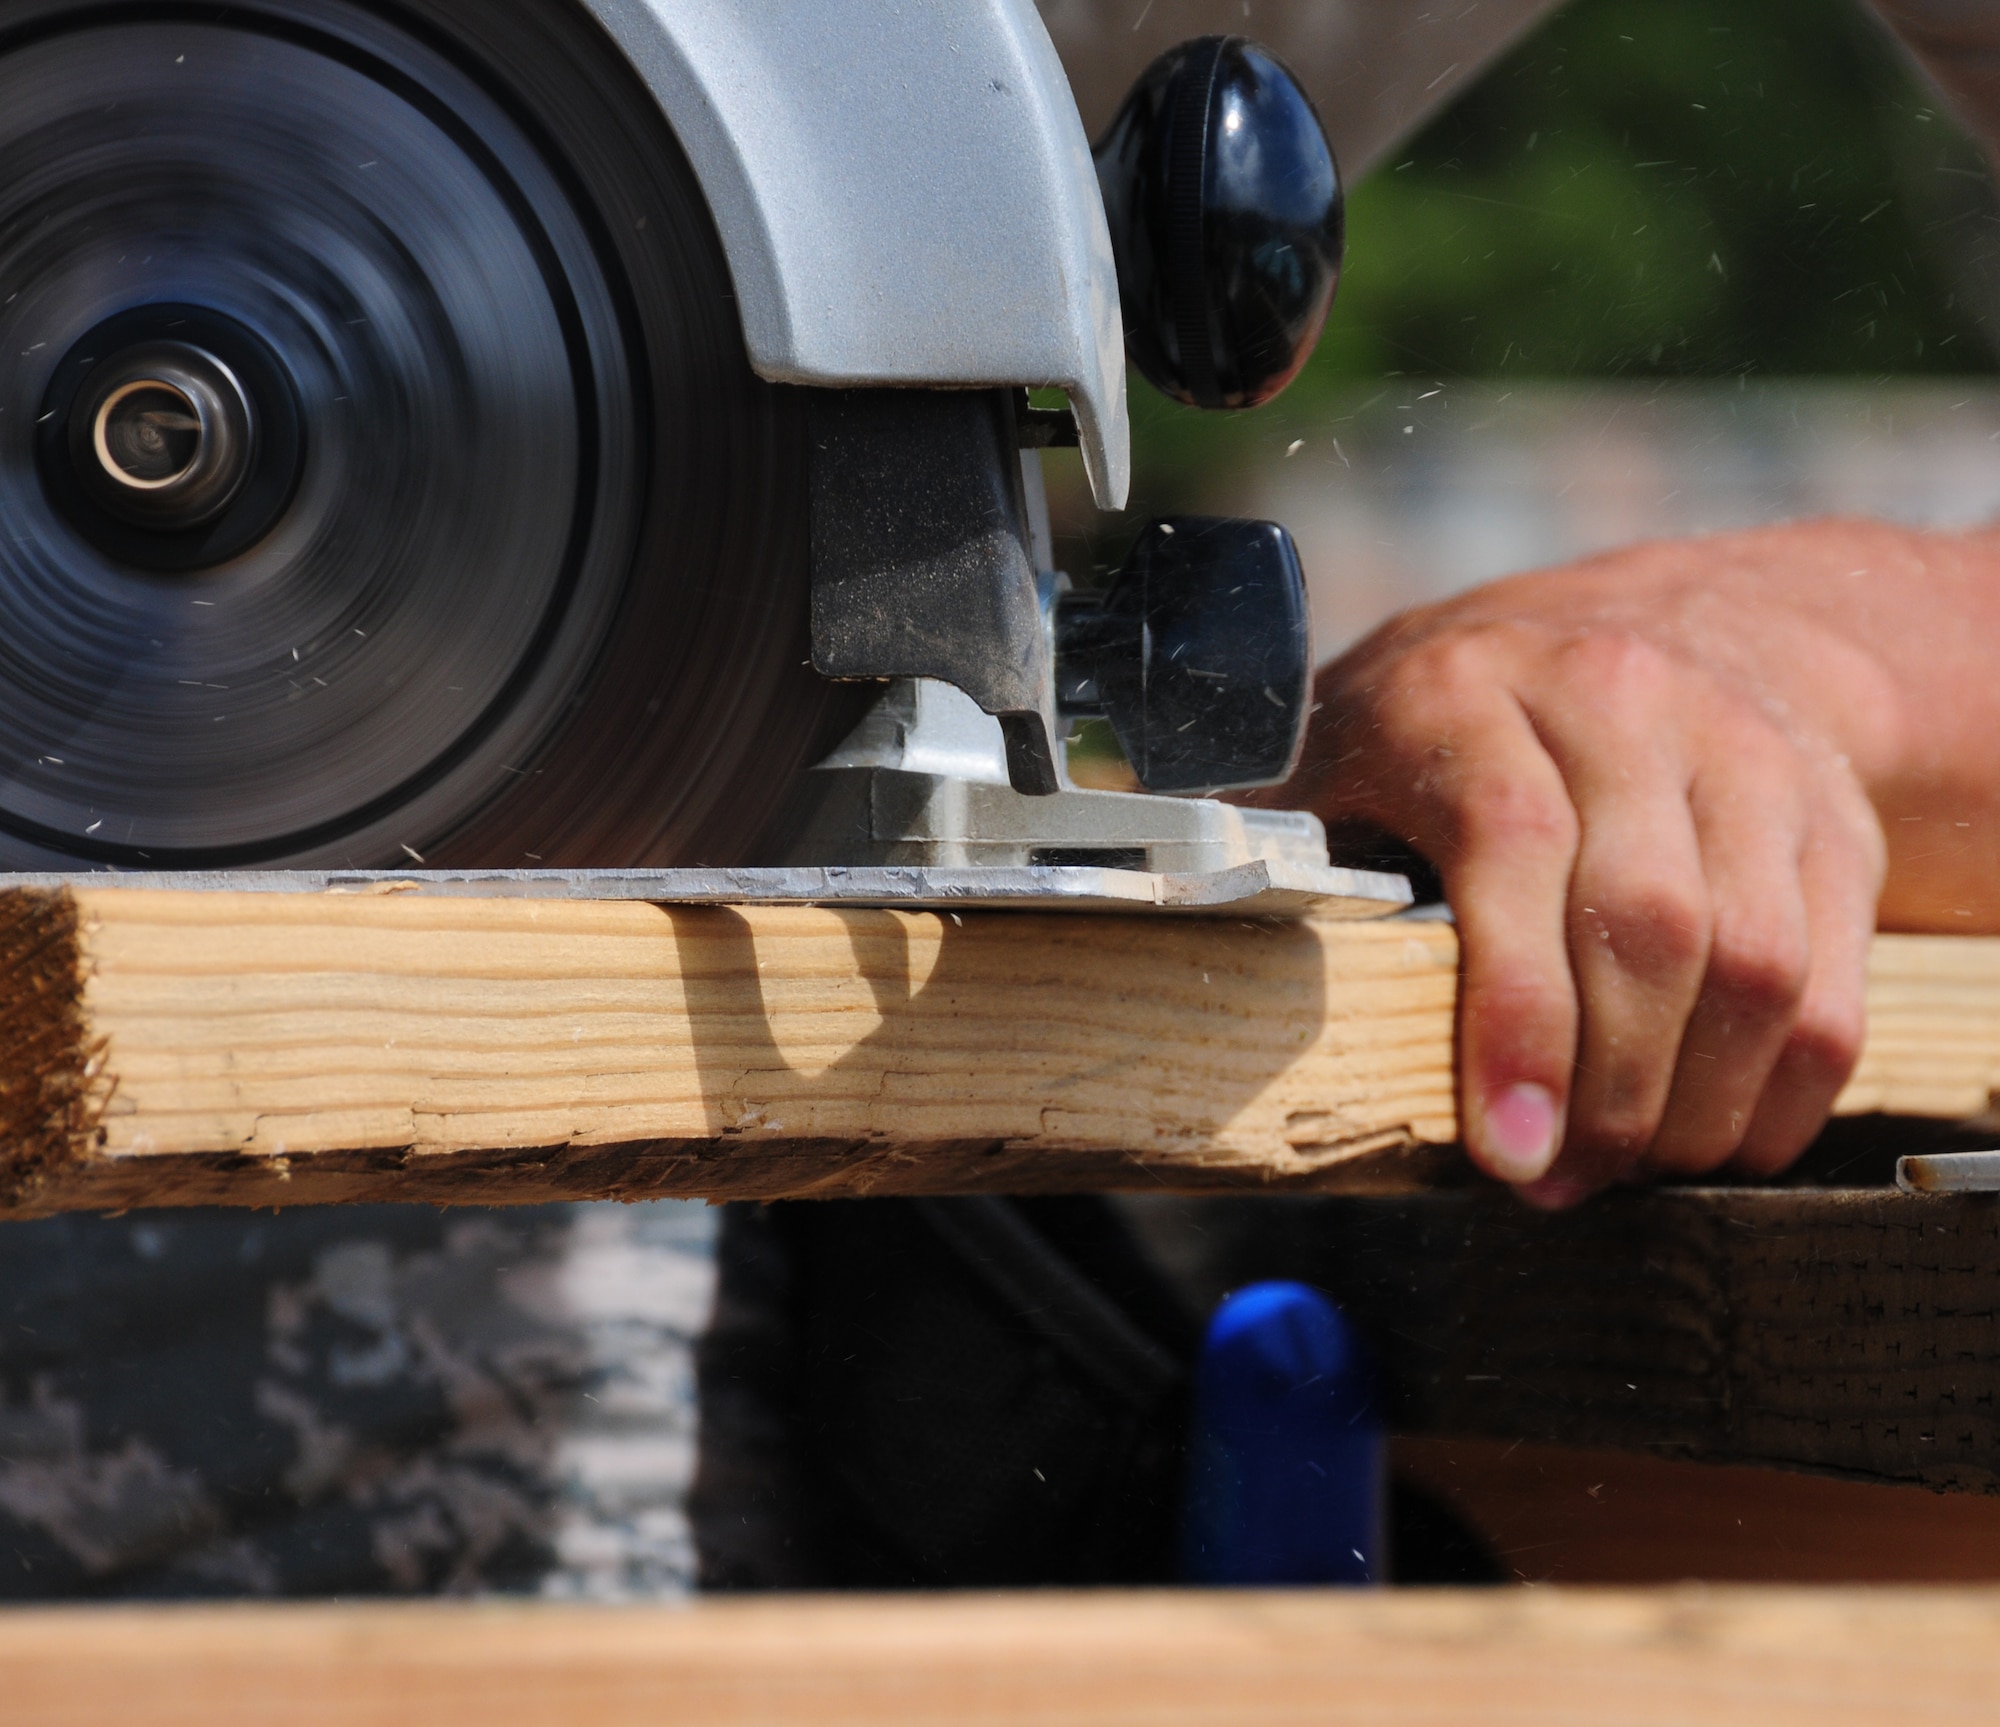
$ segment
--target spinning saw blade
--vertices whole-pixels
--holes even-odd
[[[720,246],[697,185],[656,106],[584,13],[531,0],[365,5],[345,0],[269,0],[226,8],[0,1],[0,862],[3,869],[372,865],[421,858],[455,866],[729,864],[755,858],[797,775],[855,719],[859,695],[808,671],[805,443],[797,397],[750,374]]]

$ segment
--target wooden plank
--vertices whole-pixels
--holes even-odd
[[[1209,1273],[1224,1288],[1262,1276],[1298,1277],[1325,1287],[1375,1336],[1390,1379],[1393,1424],[1403,1433],[1472,1435],[1806,1470],[1949,1491],[2000,1493],[2000,1202],[1990,1196],[1910,1197],[1889,1191],[1709,1190],[1616,1194],[1552,1218],[1497,1196],[1446,1193],[1376,1202],[1334,1200],[1262,1211]]]
[[[0,1722],[53,1727],[566,1727],[731,1727],[781,1721],[803,1727],[943,1727],[1320,1727],[1392,1721],[1403,1727],[1587,1721],[1598,1727],[1864,1727],[1987,1722],[2000,1702],[2000,1591],[1565,1591],[1550,1589],[1403,1595],[1120,1595],[713,1603],[682,1611],[473,1606],[43,1612],[0,1614]]]
[[[105,890],[1,895],[0,1208],[11,1213],[183,1203],[293,1204],[360,1199],[535,1201],[551,1198],[1046,1190],[1152,1182],[1306,1182],[1359,1159],[1373,1175],[1454,1135],[1449,1069],[1453,947],[1448,929],[998,913],[947,916],[807,908],[673,909],[643,904]]]
[[[353,1200],[481,1201],[1239,1187],[1377,1191],[1461,1178],[1451,1080],[1456,945],[1449,926],[970,913],[957,916],[790,908],[724,910],[541,901],[415,899],[394,894],[294,896],[105,889],[0,895],[0,1215],[190,1203],[274,1205]],[[1842,1107],[1958,1116],[1981,1110],[2000,1079],[2000,940],[1885,938],[1876,952],[1871,1045]]]

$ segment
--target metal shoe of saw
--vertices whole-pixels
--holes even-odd
[[[1062,739],[1077,715],[1109,716],[1148,789],[1184,793],[1281,779],[1297,754],[1310,668],[1295,557],[1279,529],[1239,524],[1162,524],[1107,594],[1055,594],[1034,541],[1039,449],[1075,442],[1100,507],[1123,506],[1129,466],[1124,357],[1188,403],[1241,408],[1282,389],[1311,350],[1339,274],[1341,188],[1316,118],[1284,70],[1240,38],[1190,43],[1149,72],[1093,159],[1056,56],[1028,0],[911,8],[859,0],[249,0],[228,6],[0,0],[0,870],[645,870],[943,858],[1044,869],[1084,856],[1171,876],[1253,861],[1324,870],[1312,829],[1178,801],[1102,800],[1066,786]],[[983,731],[977,766],[909,819],[883,815],[888,786],[941,737]],[[1066,413],[1026,412],[1027,387],[1063,390]]]

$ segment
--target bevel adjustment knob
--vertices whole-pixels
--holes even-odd
[[[1154,522],[1142,533],[1114,584],[1102,594],[1067,594],[1057,601],[1054,619],[1059,711],[1068,716],[1108,718],[1137,778],[1148,791],[1189,794],[1282,783],[1298,762],[1309,714],[1313,659],[1307,594],[1296,547],[1283,526],[1263,521],[1183,517]]]

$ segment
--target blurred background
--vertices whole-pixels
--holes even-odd
[[[1445,110],[1350,187],[1348,271],[1323,343],[1305,374],[1275,405],[1236,417],[1185,410],[1133,382],[1136,490],[1122,517],[1094,512],[1073,454],[1048,460],[1060,563],[1081,581],[1113,570],[1144,519],[1169,509],[1272,517],[1294,530],[1313,586],[1318,653],[1330,659],[1396,610],[1490,578],[1634,541],[1840,511],[1956,528],[2000,517],[2000,207],[1987,160],[1893,38],[1853,0],[1573,0],[1457,93]],[[1287,51],[1314,8],[1253,0],[1234,27]],[[1093,131],[1117,97],[1077,81]],[[1136,25],[1159,22],[1144,0],[1130,0]]]

